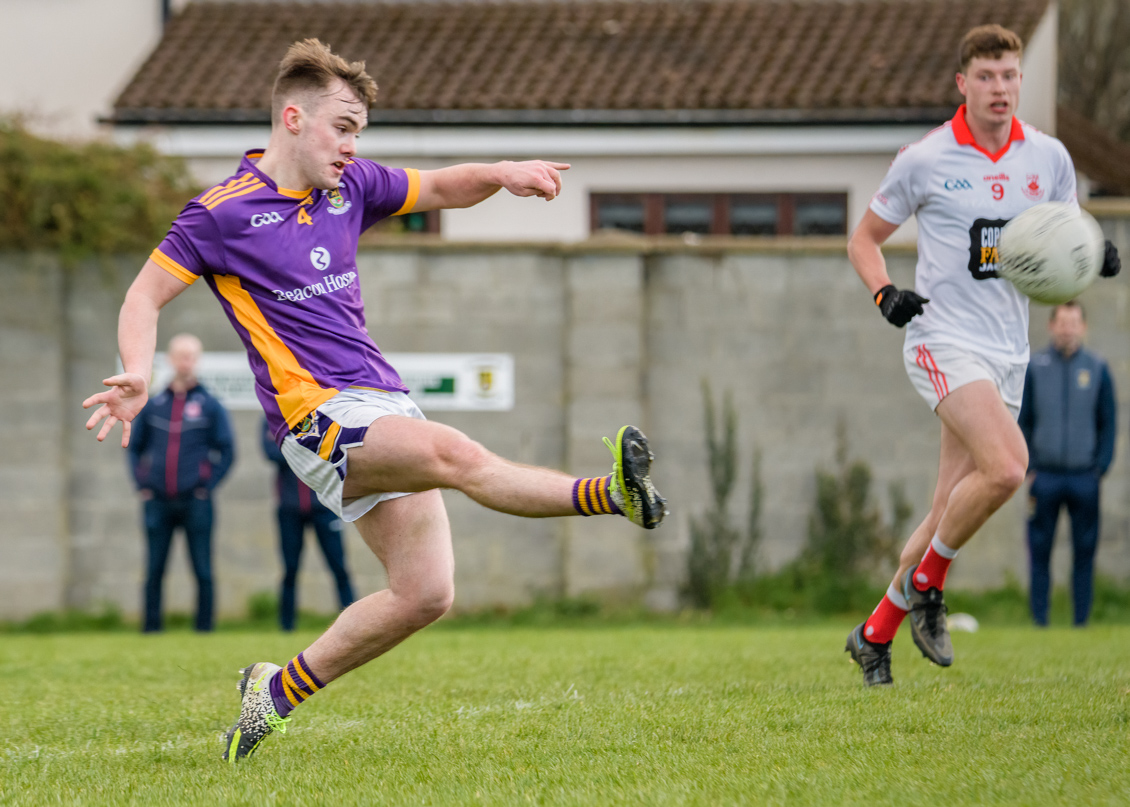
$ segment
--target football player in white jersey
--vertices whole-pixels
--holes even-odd
[[[972,29],[962,40],[957,86],[966,100],[952,120],[900,151],[848,245],[849,258],[883,314],[894,326],[908,326],[903,359],[913,384],[942,422],[939,473],[931,510],[906,543],[894,580],[872,616],[849,634],[846,649],[862,668],[866,685],[890,684],[890,642],[909,611],[913,640],[926,658],[944,667],[953,663],[953,649],[945,623],[944,582],[950,561],[979,528],[1023,484],[1028,461],[1026,444],[1017,423],[1028,356],[1028,302],[1009,282],[997,276],[997,241],[1002,226],[1022,211],[1042,201],[1076,202],[1075,171],[1061,142],[1014,118],[1021,85],[1021,41],[1016,34],[995,24]],[[891,283],[880,247],[911,214],[918,218],[918,258],[914,290],[899,290]],[[1111,277],[1120,269],[1117,253],[1108,240],[1102,275]]]

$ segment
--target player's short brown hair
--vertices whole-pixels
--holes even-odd
[[[292,44],[280,63],[272,94],[272,123],[280,122],[282,109],[297,95],[327,89],[335,78],[343,80],[367,107],[371,107],[376,99],[378,89],[376,83],[365,71],[364,61],[349,62],[332,52],[329,47],[314,37]]]
[[[973,28],[963,37],[959,50],[960,72],[965,73],[973,58],[999,59],[1006,53],[1016,53],[1019,57],[1023,51],[1023,42],[1016,33],[997,24],[989,24]]]

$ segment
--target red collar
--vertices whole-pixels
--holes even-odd
[[[1013,142],[1025,140],[1022,126],[1015,115],[1012,119],[1008,142],[996,154],[992,153],[977,143],[966,121],[966,105],[962,103],[951,122],[952,128],[956,141],[960,145],[971,146],[986,156],[995,163],[1007,152]]]

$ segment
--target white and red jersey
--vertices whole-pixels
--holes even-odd
[[[915,291],[930,300],[923,314],[912,319],[907,328],[906,345],[934,344],[954,345],[1007,361],[1028,361],[1028,300],[1007,281],[998,277],[998,238],[1003,225],[1024,210],[1046,201],[1076,202],[1076,177],[1071,159],[1061,142],[1014,118],[1008,144],[994,155],[977,144],[966,122],[964,104],[950,121],[899,152],[869,207],[874,213],[892,224],[900,224],[913,215],[917,215],[918,249]]]

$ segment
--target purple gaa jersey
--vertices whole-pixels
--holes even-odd
[[[262,150],[246,153],[236,175],[188,203],[150,258],[181,281],[192,284],[202,275],[221,303],[246,348],[258,396],[277,442],[309,413],[344,388],[352,386],[406,392],[407,388],[372,340],[366,327],[355,256],[360,234],[380,219],[411,212],[419,193],[419,173],[413,169],[390,169],[365,159],[348,160],[338,189],[297,191],[281,188],[255,167]]]

